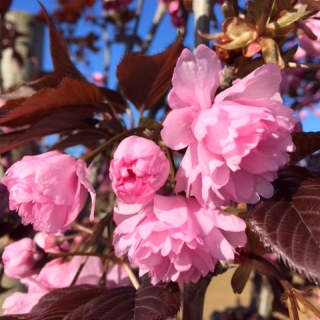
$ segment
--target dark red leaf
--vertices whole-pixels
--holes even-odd
[[[93,294],[93,298],[101,293],[102,288],[89,285],[80,285],[64,288],[54,290],[43,296],[39,301],[32,309],[30,313],[34,314],[38,314],[43,312],[48,309],[54,308],[55,303],[59,301],[59,304],[68,303],[70,297],[69,294],[76,294],[77,298],[75,301],[77,303],[80,301],[79,305],[83,302],[78,299],[85,297],[89,301],[88,295]],[[62,300],[60,299],[65,298]],[[60,304],[59,307],[60,309]]]
[[[12,0],[1,0],[0,3],[0,14],[3,15],[7,12],[12,2]]]
[[[12,320],[20,319],[33,320],[133,320],[162,320],[173,317],[178,313],[180,306],[180,295],[179,286],[175,283],[161,283],[153,287],[148,280],[136,290],[132,287],[122,287],[109,290],[97,286],[84,285],[54,290],[43,297],[28,315],[14,315]],[[6,318],[0,317],[1,320]]]
[[[98,144],[98,142],[102,139],[111,138],[111,136],[106,132],[101,130],[97,130],[93,131],[92,129],[85,129],[76,132],[67,136],[62,138],[58,141],[51,147],[50,146],[50,150],[64,150],[67,148],[77,145],[82,145],[88,148],[92,149],[97,148]]]
[[[174,317],[178,313],[180,308],[181,302],[180,290],[178,284],[173,282],[167,283],[161,282],[154,286],[149,282],[144,282],[137,291],[136,296],[136,301],[134,313],[134,320],[163,320]]]
[[[78,130],[87,127],[94,126],[94,120],[85,118],[86,114],[67,112],[62,112],[45,118],[41,120],[26,130],[21,130],[8,133],[4,133],[0,135],[0,153],[3,153],[12,149],[18,147],[31,141],[33,141],[48,135],[62,132],[65,133],[69,131]],[[78,142],[74,144],[80,144],[78,140]]]
[[[101,110],[102,95],[98,87],[87,82],[80,81],[69,78],[65,78],[57,89],[45,88],[40,90],[16,108],[12,107],[8,109],[5,104],[1,109],[1,110],[5,116],[0,119],[0,125],[7,126],[20,126],[28,124],[33,124],[48,116],[61,112],[80,112],[90,114]]]
[[[120,287],[107,291],[106,289],[99,297],[88,304],[82,306],[75,310],[67,316],[64,320],[90,319],[109,320],[133,320],[134,311],[135,303],[135,298],[136,290],[132,287]]]
[[[47,24],[49,28],[50,42],[50,48],[51,56],[54,67],[54,73],[62,78],[65,77],[74,78],[74,79],[86,81],[84,77],[77,69],[71,61],[68,50],[67,45],[61,33],[57,30],[52,21],[49,15],[43,5],[39,3],[44,13]]]
[[[282,258],[291,268],[308,277],[316,281],[320,281],[320,176],[310,173],[307,169],[296,166],[288,166],[280,171],[278,179],[274,182],[275,190],[274,196],[268,200],[264,200],[252,206],[249,211],[249,222],[259,235],[262,240],[269,244],[273,250],[279,254]]]
[[[142,113],[144,110],[149,109],[161,99],[169,89],[171,85],[171,80],[176,63],[176,62],[184,47],[178,39],[173,45],[163,52],[153,56],[148,56],[138,53],[128,53],[117,67],[117,76],[122,90],[127,99],[131,101]]]
[[[296,151],[292,153],[290,153],[290,161],[291,165],[296,163],[317,151],[320,150],[320,132],[298,132],[300,133],[295,133],[293,136],[293,141],[296,147]]]

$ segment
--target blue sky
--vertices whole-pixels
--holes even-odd
[[[150,49],[150,53],[153,54],[160,52],[173,42],[176,37],[176,31],[171,25],[169,16],[166,15],[156,35],[156,38]],[[138,30],[139,35],[143,36],[147,34],[157,5],[158,0],[146,0],[141,17],[140,26]],[[117,44],[112,47],[111,55],[110,74],[109,87],[114,88],[116,84],[115,71],[117,66],[124,54],[124,46],[121,44]],[[91,63],[90,67],[86,68],[82,65],[77,65],[82,73],[89,78],[93,72],[99,71],[103,72],[103,50],[98,54],[90,56]],[[23,10],[33,14],[39,13],[39,6],[36,0],[13,0],[11,10]],[[304,119],[302,119],[303,127],[305,131],[315,131],[320,130],[320,117],[315,117],[311,111],[307,110],[309,115]],[[49,51],[48,32],[46,35],[44,53],[44,63],[43,68],[46,70],[52,70],[52,65]],[[46,7],[49,12],[54,9],[56,1],[50,0],[41,0],[42,4]],[[185,39],[185,44],[189,47],[193,47],[193,36],[190,32]],[[99,15],[101,11],[100,1],[96,1],[97,3],[93,9],[94,14]],[[79,30],[81,32],[91,26],[83,23]],[[135,8],[137,0],[136,0],[131,4],[131,8]],[[189,26],[192,27],[193,20],[189,18]],[[97,45],[103,48],[103,39]]]

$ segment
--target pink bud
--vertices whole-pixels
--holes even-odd
[[[44,254],[42,250],[36,244],[32,239],[28,238],[24,238],[5,247],[2,257],[2,262],[3,260],[5,274],[10,277],[18,279],[28,277],[35,274],[39,271],[36,267],[37,263],[43,258]]]
[[[110,164],[110,177],[113,189],[119,199],[126,203],[144,204],[152,200],[157,190],[164,185],[169,173],[169,163],[163,151],[153,141],[143,138],[135,136],[131,136],[123,140],[119,145]]]

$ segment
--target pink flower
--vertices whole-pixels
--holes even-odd
[[[31,310],[45,294],[49,292],[50,291],[45,290],[43,291],[26,293],[16,292],[13,293],[6,298],[2,304],[3,314],[7,315],[10,314],[22,314],[29,313]]]
[[[54,259],[43,267],[38,276],[28,277],[30,278],[21,279],[21,282],[28,287],[28,293],[14,293],[6,298],[3,304],[4,314],[15,314],[28,313],[34,305],[36,305],[40,298],[52,290],[65,287],[69,287],[83,259],[81,256],[75,256],[68,262],[64,262],[62,258]],[[89,257],[80,274],[76,284],[87,284],[98,285],[101,276],[103,271],[103,267],[101,259],[98,257]]]
[[[44,256],[44,252],[40,249],[32,239],[28,238],[23,239],[15,242],[6,246],[2,255],[2,260],[4,267],[5,274],[9,277],[18,279],[28,277],[35,274],[39,273],[39,268],[36,267]]]
[[[152,200],[156,191],[165,183],[169,173],[169,163],[163,151],[153,141],[143,138],[135,136],[131,136],[123,140],[119,145],[110,164],[110,169],[109,173],[113,189],[118,198],[125,203],[129,203],[144,204]]]
[[[26,156],[14,164],[8,169],[2,182],[8,188],[10,195],[9,202],[11,210],[17,210],[24,225],[32,223],[35,230],[42,231],[48,233],[55,233],[65,231],[76,218],[84,206],[89,191],[92,199],[92,204],[90,217],[93,218],[95,199],[95,192],[90,182],[87,177],[87,169],[85,163],[81,160],[77,160],[71,156],[63,154],[57,151],[52,151],[36,156]]]
[[[92,75],[92,79],[93,83],[97,86],[104,86],[105,84],[106,79],[104,75],[102,73],[98,72],[94,72]]]
[[[297,120],[293,115],[293,111],[283,105],[280,96],[277,92],[281,79],[280,69],[278,65],[270,64],[262,66],[234,85],[215,96],[216,91],[220,84],[221,65],[214,51],[203,45],[199,45],[194,55],[185,48],[177,62],[172,81],[173,88],[169,94],[168,101],[172,110],[165,119],[161,133],[163,141],[170,149],[177,150],[188,147],[176,176],[175,192],[186,191],[187,195],[193,194],[200,203],[209,205],[218,206],[231,201],[253,203],[259,201],[260,195],[266,198],[273,196],[273,189],[271,183],[277,176],[277,170],[286,164],[289,159],[287,152],[294,151],[294,146],[290,135]]]
[[[298,37],[302,51],[301,49],[296,53],[295,58],[298,59],[305,58],[305,55],[308,54],[313,55],[311,56],[319,57],[320,53],[320,21],[313,18],[320,18],[320,13],[317,13],[317,14],[303,22],[306,26],[306,27],[311,29],[312,32],[316,35],[318,39],[317,40],[313,40],[308,37],[304,32],[299,33]],[[305,54],[303,52],[304,50]]]
[[[119,257],[127,253],[131,264],[139,268],[140,277],[149,272],[153,284],[163,281],[176,281],[181,284],[190,281],[195,282],[202,276],[206,276],[209,272],[214,270],[215,263],[219,260],[228,260],[234,258],[234,246],[244,246],[246,241],[244,221],[234,215],[230,215],[218,210],[213,210],[202,207],[194,198],[187,199],[181,196],[164,197],[156,194],[154,200],[135,214],[128,216],[126,212],[118,211],[123,207],[116,207],[114,215],[117,226],[115,230],[113,242],[116,254]]]

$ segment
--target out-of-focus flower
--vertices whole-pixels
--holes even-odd
[[[11,211],[16,209],[22,219],[22,223],[26,225],[32,222],[34,230],[50,233],[55,233],[65,231],[76,218],[84,206],[89,192],[92,200],[92,205],[90,217],[93,218],[95,199],[95,192],[87,176],[87,170],[85,162],[76,159],[71,156],[55,151],[51,151],[37,156],[24,156],[22,160],[17,162],[10,167],[3,178],[2,183],[7,186],[10,194],[9,201]]]
[[[36,244],[31,238],[25,238],[15,242],[6,246],[2,255],[2,261],[4,265],[4,269],[5,273],[8,277],[20,279],[21,278],[29,277],[39,272],[37,265],[41,260],[44,256],[44,252]]]
[[[4,301],[2,305],[3,313],[4,314],[6,315],[11,314],[22,314],[29,313],[31,310],[44,295],[50,291],[44,289],[43,291],[23,293],[19,292],[15,292],[8,296]]]
[[[106,79],[104,75],[102,73],[98,72],[94,72],[92,75],[92,79],[93,83],[97,86],[104,86],[105,84]]]
[[[114,264],[110,266],[109,265],[108,270],[106,276],[106,287],[109,289],[115,288],[123,286],[129,286],[131,283],[129,278],[125,270],[122,265],[116,264]]]
[[[184,19],[182,15],[182,9],[179,0],[162,0],[160,1],[167,5],[168,11],[169,14],[171,18],[171,22],[173,26],[177,28],[181,28],[183,27],[185,23]]]
[[[14,293],[6,298],[3,304],[4,314],[15,314],[28,313],[34,305],[36,305],[40,298],[51,291],[51,290],[70,286],[71,283],[81,263],[83,258],[79,256],[72,258],[71,262],[64,262],[61,258],[53,260],[44,266],[38,276],[22,279],[21,282],[28,287],[28,293]],[[89,257],[80,275],[76,284],[82,284],[86,283],[88,284],[97,285],[102,273],[102,263],[100,258],[96,257]]]
[[[156,195],[153,202],[147,205],[134,215],[128,216],[126,212],[118,210],[126,207],[115,207],[114,219],[118,225],[115,231],[113,241],[117,257],[127,253],[131,264],[139,268],[140,277],[146,273],[150,274],[152,283],[175,281],[181,284],[190,281],[195,282],[202,276],[206,276],[209,272],[214,270],[215,263],[219,260],[234,259],[234,247],[244,245],[246,241],[245,228],[245,222],[239,218],[219,210],[213,210],[203,207],[193,198],[187,198],[180,196],[167,197]]]
[[[300,110],[298,114],[299,114],[299,118],[302,119],[309,117],[308,116],[308,112],[305,110]]]
[[[269,64],[262,66],[234,85],[215,96],[216,91],[220,84],[221,65],[214,51],[203,45],[199,45],[194,54],[185,48],[177,62],[172,81],[173,87],[168,97],[168,102],[172,110],[165,119],[161,133],[162,139],[169,148],[176,150],[188,147],[176,176],[175,192],[186,191],[187,195],[193,194],[200,203],[213,206],[219,206],[231,200],[238,202],[254,203],[260,200],[260,195],[266,198],[273,196],[273,187],[271,183],[277,176],[278,169],[286,164],[289,159],[288,153],[295,149],[290,135],[297,121],[292,110],[284,106],[278,93],[281,77],[279,65]]]
[[[21,282],[28,287],[28,293],[14,293],[6,298],[5,302],[3,304],[4,314],[15,314],[28,313],[39,300],[44,295],[50,292],[51,290],[70,286],[83,260],[83,257],[79,256],[74,256],[69,262],[65,262],[62,258],[55,259],[45,265],[37,276],[21,279]],[[103,273],[103,265],[101,259],[98,257],[89,257],[84,266],[76,282],[77,285],[84,284],[98,285]],[[131,284],[121,265],[112,265],[108,270],[106,277],[106,288],[112,288]]]
[[[114,192],[121,201],[127,203],[144,204],[152,200],[157,190],[158,189],[163,186],[169,174],[169,163],[164,153],[159,146],[152,141],[147,139],[135,136],[131,136],[123,140],[119,145],[110,164],[110,170],[109,172]]]
[[[317,37],[317,40],[313,40],[308,37],[305,33],[306,32],[299,32],[298,37],[298,41],[299,39],[301,49],[297,51],[296,55],[295,56],[296,59],[301,59],[305,58],[308,53],[312,56],[320,58],[320,21],[314,18],[320,18],[320,13],[317,13],[317,14],[302,22],[300,23],[304,23],[308,29],[309,28]]]

